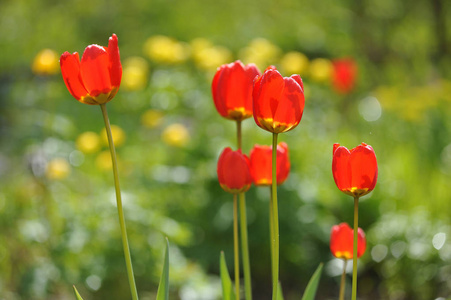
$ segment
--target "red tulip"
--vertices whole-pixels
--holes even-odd
[[[64,81],[68,89],[72,96],[82,103],[93,105],[107,103],[115,96],[121,83],[122,71],[117,37],[114,33],[109,39],[109,43],[108,47],[104,47],[97,45],[91,45],[86,48],[80,61],[77,51],[72,54],[66,51],[62,54],[60,60],[60,64]]]
[[[272,185],[272,146],[265,146],[255,145],[250,153],[250,162],[251,174],[255,185]],[[287,178],[289,174],[290,168],[290,164],[288,147],[286,143],[282,142],[277,147],[277,184],[282,184]]]
[[[341,146],[338,144],[334,144],[333,149],[333,153],[332,170],[334,179],[337,186],[342,192],[355,197],[360,197],[372,191],[376,184],[378,173],[377,161],[373,148],[369,145],[363,143],[350,151],[345,147]]]
[[[341,223],[341,224],[333,226],[331,232],[330,245],[330,249],[333,255],[338,258],[347,259],[353,259],[353,240],[354,230],[351,229],[347,223]],[[357,257],[359,258],[363,255],[366,249],[366,239],[364,231],[360,228],[358,228]]]
[[[248,118],[252,116],[252,97],[253,81],[255,77],[261,74],[257,67],[253,64],[244,65],[241,61],[238,60],[232,63],[223,65],[218,68],[212,82],[212,93],[215,106],[220,115],[226,118],[239,121]]]
[[[338,93],[345,94],[349,93],[354,87],[357,75],[357,65],[353,59],[349,58],[343,58],[345,59],[340,59],[333,61],[333,72],[332,83],[334,88]]]
[[[218,161],[217,170],[218,179],[221,186],[224,190],[230,193],[239,193],[247,191],[250,187],[252,183],[252,178],[250,173],[249,160],[247,156],[242,154],[240,150],[236,151],[232,151],[231,148],[227,147],[223,151],[220,156]]]
[[[254,83],[253,98],[253,107],[254,119],[258,126],[268,131],[275,133],[280,133],[288,131],[296,127],[299,123],[302,117],[305,102],[302,79],[299,75],[293,75],[290,77],[282,77],[280,73],[273,67],[268,67],[262,76],[257,77]]]

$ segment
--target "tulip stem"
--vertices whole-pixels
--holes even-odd
[[[273,132],[272,151],[272,203],[273,225],[273,237],[272,241],[273,257],[272,271],[273,289],[272,299],[275,300],[277,299],[278,292],[279,266],[279,227],[278,212],[277,189],[277,142],[278,134]]]
[[[246,207],[245,192],[239,194],[240,210],[240,223],[241,241],[241,245],[243,265],[244,278],[245,290],[245,300],[251,300],[252,298],[251,274],[250,269],[250,261],[249,257],[248,240],[247,222],[246,211]]]
[[[352,300],[356,300],[357,298],[357,260],[358,238],[358,207],[359,197],[355,195],[354,200],[354,231],[353,252],[353,266],[352,287]]]
[[[241,120],[237,120],[237,139],[238,149],[241,150],[242,148],[242,129],[241,131],[242,125],[241,127],[242,122]]]
[[[238,230],[238,207],[237,194],[234,194],[233,197],[233,224],[234,246],[234,253],[235,275],[235,285],[236,299],[240,299],[239,293],[240,289],[239,274],[239,251]]]
[[[274,239],[274,226],[273,213],[273,209],[272,204],[273,206],[272,193],[272,186],[270,186],[270,193],[269,212],[269,217],[270,237],[270,242],[271,248],[270,246],[271,254],[271,270],[273,273],[274,265],[274,254],[273,247],[272,243]]]
[[[344,300],[345,290],[346,272],[347,263],[347,259],[343,259],[343,272],[341,278],[340,290],[339,295],[339,300]]]
[[[245,192],[239,194],[239,202],[240,207],[239,211],[240,215],[240,224],[241,242],[241,246],[243,263],[243,267],[245,290],[245,300],[251,300],[252,298],[251,274],[250,269],[250,263],[249,254],[248,241],[247,218],[246,207]],[[237,119],[237,139],[238,149],[241,150],[242,146],[242,121]]]
[[[125,259],[127,271],[128,279],[133,300],[138,300],[138,295],[134,276],[133,271],[130,252],[127,235],[125,221],[122,204],[121,195],[118,172],[117,161],[116,153],[113,141],[110,124],[107,111],[105,104],[100,104],[101,109],[105,125],[109,146],[111,156],[112,160],[112,164],[116,197],[118,213],[122,239],[123,248]]]

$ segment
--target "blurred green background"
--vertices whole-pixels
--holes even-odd
[[[367,232],[368,248],[359,263],[359,299],[444,299],[451,295],[451,108],[451,2],[445,0],[417,1],[398,0],[362,1],[267,1],[88,0],[1,0],[0,7],[0,299],[74,299],[71,286],[75,284],[85,299],[129,299],[129,294],[116,211],[109,153],[102,134],[103,122],[99,107],[78,104],[65,89],[57,59],[65,51],[82,53],[88,44],[106,45],[112,33],[118,34],[124,74],[119,94],[107,105],[115,133],[128,232],[140,299],[154,299],[163,261],[164,236],[170,240],[170,299],[220,299],[219,252],[224,249],[230,268],[232,264],[232,196],[221,190],[216,177],[216,159],[225,146],[235,147],[235,124],[219,116],[212,102],[210,84],[217,66],[237,60],[257,63],[261,71],[272,63],[286,76],[299,72],[305,82],[306,106],[300,126],[278,138],[289,145],[292,168],[288,181],[279,189],[281,258],[280,275],[286,300],[298,299],[319,262],[326,263],[316,299],[337,299],[341,264],[329,252],[330,228],[341,222],[352,223],[352,199],[336,189],[331,172],[332,146],[336,141],[351,149],[363,141],[373,146],[379,162],[379,178],[375,190],[360,202],[360,226]],[[251,265],[255,299],[271,299],[268,229],[268,189],[253,187],[247,194]],[[347,92],[338,92],[333,85],[334,61],[344,56],[353,60],[358,68],[355,84]],[[272,136],[247,119],[243,124],[244,150],[247,154],[255,143],[269,144]]]

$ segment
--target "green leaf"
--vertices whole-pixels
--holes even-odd
[[[220,258],[220,275],[222,284],[223,296],[223,300],[235,300],[235,296],[233,290],[232,284],[225,260],[225,256],[223,251],[221,251]]]
[[[323,263],[320,263],[320,264],[312,276],[305,290],[302,300],[314,300],[318,286],[323,266]]]
[[[168,300],[169,296],[169,243],[167,238],[166,240],[166,247],[164,259],[164,263],[157,294],[156,300]]]
[[[277,296],[277,300],[284,300],[281,286],[280,281],[278,284],[278,289],[277,293],[278,291]]]
[[[83,300],[83,299],[78,292],[74,284],[73,286],[74,292],[77,300]]]

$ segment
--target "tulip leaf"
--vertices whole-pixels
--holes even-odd
[[[75,286],[74,284],[73,286],[74,292],[77,300],[83,300],[83,299],[80,295],[78,291]]]
[[[222,285],[223,296],[223,300],[235,300],[235,296],[233,290],[232,284],[229,273],[227,267],[224,253],[225,252],[221,251],[220,256],[220,274]]]
[[[158,288],[156,300],[168,300],[169,296],[169,243],[167,238],[166,241],[166,247],[164,259],[164,263],[162,273],[160,279],[159,287]]]
[[[320,263],[316,270],[312,276],[305,290],[303,295],[302,300],[314,300],[318,286],[320,279],[323,266],[323,263]]]
[[[278,284],[277,299],[278,300],[284,300],[281,286],[280,281]]]

